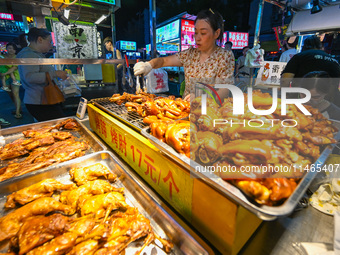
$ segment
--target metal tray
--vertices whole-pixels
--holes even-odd
[[[69,118],[62,118],[48,121],[31,124],[19,126],[11,128],[3,129],[0,130],[0,146],[3,146],[25,136],[21,132],[28,130],[32,130],[41,128],[45,126],[52,126],[57,124]],[[75,130],[66,130],[74,136],[82,140],[87,142],[89,144],[90,148],[85,155],[95,152],[100,151],[106,150],[108,149],[99,139],[95,137],[87,127],[75,118],[73,118],[79,125],[79,129]],[[9,161],[22,161],[25,157],[18,158],[0,161],[0,168],[1,168],[7,165]],[[17,177],[12,177],[15,178]]]
[[[147,126],[148,125],[143,122],[143,117],[139,116],[136,112],[132,112],[128,111],[127,110],[124,104],[120,105],[118,105],[115,103],[109,101],[110,97],[107,97],[105,98],[91,99],[93,100],[89,101],[102,110],[113,116],[117,118],[129,126],[138,131]]]
[[[9,180],[0,184],[0,216],[5,216],[4,205],[6,201],[6,196],[18,190],[38,182],[47,178],[53,178],[64,183],[71,183],[70,177],[68,171],[74,167],[87,166],[96,163],[100,163],[107,167],[119,177],[113,186],[125,188],[125,197],[128,204],[135,207],[146,217],[150,219],[151,225],[156,234],[171,241],[174,245],[174,248],[170,254],[207,254],[209,253],[171,217],[134,179],[124,168],[111,152],[99,152],[56,165],[47,171],[39,170],[33,176],[21,176],[15,180]],[[166,253],[152,243],[151,245],[143,250],[142,254],[164,254]],[[126,254],[134,254],[142,246],[135,246],[133,242],[126,250]],[[6,247],[1,247],[0,251],[6,251]]]
[[[196,178],[201,178],[206,183],[222,194],[244,207],[258,216],[261,220],[273,220],[279,217],[286,216],[293,212],[293,211],[318,172],[316,171],[308,171],[301,180],[293,193],[282,205],[276,206],[258,205],[251,201],[240,189],[218,177],[214,173],[208,172],[203,173],[195,171],[196,167],[200,167],[200,165],[184,155],[180,154],[170,146],[150,134],[150,127],[146,127],[141,130],[142,135],[148,138],[149,141],[164,154],[177,162],[190,171],[191,175]],[[314,164],[320,164],[322,167],[335,146],[335,144],[326,147]],[[340,139],[340,131],[336,134],[335,138],[338,142]]]

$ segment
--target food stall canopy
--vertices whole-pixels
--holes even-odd
[[[323,9],[321,12],[313,14],[310,13],[310,10],[300,11],[296,12],[292,20],[287,29],[286,34],[288,36],[296,34],[303,34],[317,32],[340,31],[340,10],[339,5],[334,5],[332,6],[323,7]]]

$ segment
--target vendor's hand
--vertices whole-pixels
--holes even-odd
[[[55,72],[57,77],[63,80],[67,79],[68,77],[67,76],[67,72],[65,71],[58,70],[56,71]]]
[[[184,101],[186,101],[190,102],[190,95],[189,93],[186,97],[185,95]]]
[[[150,63],[148,62],[139,62],[134,65],[134,74],[135,76],[142,75],[147,75],[152,69],[152,67]]]

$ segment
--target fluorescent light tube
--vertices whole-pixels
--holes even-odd
[[[99,24],[108,17],[106,16],[108,15],[102,15],[96,22],[95,20],[95,24]]]
[[[66,8],[65,7],[63,14],[66,19],[69,19],[70,11],[70,9]]]

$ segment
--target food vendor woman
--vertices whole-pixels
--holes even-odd
[[[196,48],[191,47],[190,49],[180,52],[170,56],[159,58],[155,58],[148,62],[140,62],[135,64],[134,69],[134,75],[147,75],[151,70],[167,66],[183,66],[185,73],[185,84],[186,86],[184,95],[185,100],[190,100],[190,93],[194,93],[194,82],[199,81],[211,84],[218,84],[229,83],[233,80],[234,66],[234,57],[232,51],[227,51],[220,47],[216,43],[217,38],[222,43],[224,28],[222,16],[217,12],[210,9],[199,12],[195,21],[195,34]],[[220,89],[218,92],[221,97],[225,97],[228,93],[228,89]]]

